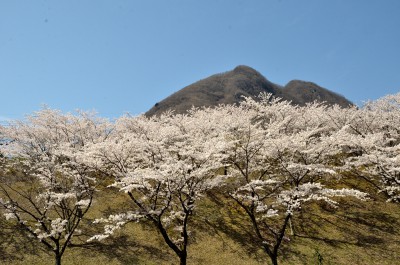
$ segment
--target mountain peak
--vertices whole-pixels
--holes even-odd
[[[299,105],[303,105],[309,102],[316,101],[325,102],[329,104],[337,104],[343,107],[348,107],[354,105],[344,97],[338,94],[320,86],[312,82],[299,80],[293,80],[288,83],[285,86],[282,90],[285,94],[293,98],[295,102],[297,101]]]
[[[234,74],[235,73],[257,73],[259,74],[256,70],[248,66],[244,65],[239,65],[237,66],[233,69]]]
[[[158,115],[168,110],[174,110],[175,113],[183,113],[193,107],[204,107],[214,106],[221,104],[236,104],[242,100],[243,96],[253,97],[257,97],[261,92],[270,93],[285,100],[289,100],[294,104],[300,105],[317,100],[326,102],[328,104],[338,104],[344,107],[351,105],[352,103],[343,97],[319,86],[313,83],[299,80],[292,80],[284,88],[267,80],[264,76],[254,69],[248,66],[243,65],[239,65],[232,70],[224,73],[213,75],[187,86],[154,105],[146,114],[147,116]]]
[[[300,80],[294,79],[287,83],[285,87],[300,86],[305,85],[314,86],[318,86],[317,84],[313,83],[314,82]]]

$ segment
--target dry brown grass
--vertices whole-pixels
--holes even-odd
[[[400,258],[400,205],[386,203],[383,196],[374,195],[368,203],[346,198],[340,199],[340,207],[335,209],[323,203],[316,203],[306,206],[304,214],[296,216],[293,223],[296,235],[289,237],[283,244],[280,254],[280,264],[318,264],[318,253],[323,259],[323,264],[396,264]],[[114,209],[131,207],[130,203],[124,195],[105,188],[99,195],[97,202],[91,210],[86,221],[86,230],[88,235],[73,241],[73,246],[67,250],[63,259],[63,265],[95,264],[100,265],[145,264],[178,264],[178,259],[163,241],[161,236],[147,223],[131,223],[113,237],[102,242],[86,243],[84,239],[93,234],[96,228],[89,219],[111,213]],[[243,212],[234,207],[226,208],[225,204],[232,204],[221,196],[214,194],[200,204],[196,216],[193,216],[191,227],[192,239],[189,249],[188,264],[213,264],[217,265],[228,264],[269,264],[269,258],[253,243],[251,226]],[[42,249],[39,243],[28,240],[1,220],[0,247],[1,264],[19,265],[32,264],[42,265],[53,264],[53,257]],[[356,181],[351,185],[362,185]]]

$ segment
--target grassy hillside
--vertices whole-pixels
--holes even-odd
[[[287,236],[280,253],[280,264],[317,264],[320,259],[323,264],[396,264],[400,258],[400,205],[386,203],[382,195],[372,195],[368,203],[346,198],[340,199],[340,208],[334,208],[324,203],[309,204],[302,215],[297,215],[293,222],[294,236],[290,236],[290,229],[287,230]],[[63,258],[63,265],[98,264],[178,264],[178,259],[163,241],[161,235],[154,231],[150,224],[142,223],[131,223],[113,237],[101,242],[86,243],[85,239],[92,235],[98,227],[92,224],[90,219],[108,214],[113,209],[130,208],[124,196],[111,189],[104,188],[98,195],[96,202],[85,222],[85,235],[75,239]],[[269,264],[269,257],[252,244],[254,240],[250,223],[243,212],[221,194],[213,192],[199,205],[191,226],[193,238],[189,248],[188,264]],[[53,257],[43,250],[38,242],[32,242],[23,237],[20,232],[1,219],[0,242],[0,264],[53,264]],[[347,184],[370,190],[362,182],[353,179]],[[232,207],[226,208],[227,203]]]

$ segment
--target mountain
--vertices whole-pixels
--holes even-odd
[[[268,80],[257,71],[250,67],[241,65],[230,71],[224,73],[216,74],[187,86],[154,105],[146,114],[147,116],[158,115],[165,111],[171,109],[178,113],[183,113],[193,106],[197,107],[206,106],[215,106],[219,104],[236,104],[245,96],[256,97],[262,92],[272,93],[275,96],[290,101],[294,104],[303,105],[309,102],[318,101],[325,102],[330,105],[337,104],[343,107],[347,107],[354,104],[342,96],[319,86],[314,83],[297,80],[293,80],[283,87],[273,83]]]

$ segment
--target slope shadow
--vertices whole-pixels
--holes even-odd
[[[367,255],[371,255],[392,256],[397,255],[397,251],[387,249],[386,245],[390,242],[397,244],[392,240],[396,240],[400,226],[399,220],[393,214],[388,213],[376,206],[370,209],[366,209],[366,204],[362,202],[357,202],[345,199],[341,200],[339,209],[335,209],[324,203],[317,203],[317,207],[313,207],[314,211],[311,210],[299,215],[294,223],[295,229],[294,241],[297,238],[309,239],[315,242],[317,247],[321,242],[334,248],[345,248],[349,246],[354,246],[364,250]],[[281,253],[286,258],[292,255],[300,254],[295,252],[288,246],[283,246]],[[386,253],[382,253],[384,248]],[[357,256],[357,253],[352,254]]]
[[[26,232],[22,230],[19,226],[0,218],[0,264],[6,264],[10,262],[21,260],[24,258],[20,253],[25,253],[36,256],[39,256],[40,253],[45,253],[49,254],[42,244],[35,240],[33,240],[27,236]]]
[[[168,251],[168,247],[167,245],[163,248],[151,245],[143,240],[136,239],[135,236],[128,233],[129,229],[122,229],[121,232],[116,233],[104,240],[100,241],[94,240],[90,242],[85,241],[89,238],[87,235],[82,236],[82,239],[76,240],[69,246],[73,248],[89,249],[92,251],[85,252],[85,255],[95,256],[100,254],[105,256],[109,260],[117,260],[122,264],[136,264],[140,263],[139,257],[145,257],[155,261],[163,262],[167,262],[176,258]],[[130,223],[125,226],[136,225],[140,225],[141,230],[150,230],[155,232],[153,227],[148,223],[136,224]],[[91,226],[92,231],[87,233],[92,235],[101,230],[95,226]]]
[[[285,237],[279,251],[281,259],[287,260],[294,256],[297,258],[305,260],[310,257],[310,252],[307,256],[300,251],[293,248],[289,241],[296,241],[296,239],[311,239],[317,247],[319,243],[323,243],[334,248],[345,248],[350,245],[361,248],[370,250],[375,253],[380,253],[384,249],[387,242],[394,239],[393,235],[398,233],[400,226],[400,221],[391,213],[386,212],[378,206],[367,206],[372,208],[365,209],[368,202],[359,202],[354,200],[342,199],[338,209],[334,208],[323,202],[313,203],[302,213],[295,215],[293,221],[294,235],[290,235],[289,228],[287,228]],[[255,243],[257,239],[254,234],[254,230],[246,214],[237,210],[227,209],[226,204],[226,198],[211,193],[208,197],[219,211],[223,211],[223,217],[211,219],[209,216],[202,225],[198,225],[200,229],[207,231],[212,235],[218,235],[221,233],[228,237],[245,249],[248,255],[253,257],[259,261],[268,259],[267,254],[260,251],[261,247]],[[395,251],[386,250],[385,256],[396,255]]]

